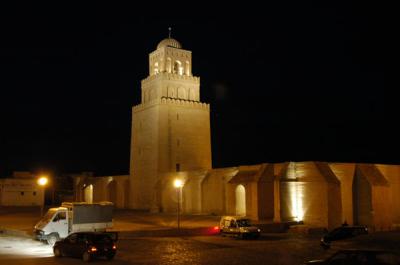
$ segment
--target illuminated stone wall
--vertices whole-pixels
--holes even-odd
[[[237,173],[237,168],[222,168],[220,169],[214,169],[209,172],[204,179],[202,183],[202,209],[204,213],[211,213],[219,215],[228,214],[234,214],[235,210],[234,197],[233,198],[234,191],[231,190],[235,188],[228,184],[229,180]]]
[[[126,197],[129,196],[129,189],[125,187],[129,186],[129,175],[111,176],[100,176],[96,177],[90,176],[91,177],[74,175],[74,189],[75,197],[76,201],[85,201],[89,202],[86,197],[91,197],[93,202],[109,201],[113,202],[115,208],[129,208],[129,199]]]
[[[182,213],[189,214],[198,214],[202,213],[201,196],[201,183],[209,171],[201,170],[200,171],[182,172],[172,172],[161,175],[156,185],[160,195],[159,200],[157,200],[158,210],[160,212],[177,212],[178,195]],[[180,191],[174,186],[174,182],[177,178],[183,182],[183,186]]]
[[[159,169],[158,159],[159,153],[158,149],[160,140],[158,135],[160,106],[158,105],[152,105],[142,110],[133,111],[134,119],[132,123],[132,135],[130,176],[131,192],[131,207],[135,209],[149,209],[154,198],[154,188],[158,177]]]
[[[281,177],[280,188],[281,217],[282,221],[302,221],[308,225],[320,227],[327,227],[331,228],[341,224],[342,219],[341,214],[342,210],[341,205],[340,183],[336,178],[327,165],[319,162],[293,162],[288,164],[285,174]]]
[[[272,164],[264,164],[217,169],[170,172],[160,174],[154,186],[155,202],[157,206],[157,211],[173,213],[177,211],[177,190],[173,185],[173,181],[178,178],[184,182],[180,198],[182,214],[201,214],[236,215],[237,201],[236,191],[239,185],[244,186],[246,215],[254,220],[282,222],[299,220],[308,226],[332,228],[340,225],[345,221],[350,224],[368,225],[372,231],[386,230],[398,228],[400,223],[400,207],[399,203],[400,195],[400,166],[394,165],[379,165],[367,164],[314,162],[310,161]],[[87,177],[75,181],[77,195],[82,196],[82,190],[89,185],[93,185],[93,201],[100,201],[111,200],[112,194],[117,208],[128,208],[128,199],[130,190],[126,188],[129,176],[109,176],[105,177]]]

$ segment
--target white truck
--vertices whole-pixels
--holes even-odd
[[[54,245],[55,242],[66,237],[70,234],[75,232],[104,231],[108,228],[111,228],[113,224],[112,218],[113,212],[113,203],[111,202],[85,203],[87,202],[63,202],[61,207],[54,208],[50,208],[40,221],[35,225],[33,234],[35,239],[42,241],[46,241],[50,245]]]

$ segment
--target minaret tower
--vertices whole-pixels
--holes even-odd
[[[130,207],[136,209],[152,209],[157,208],[157,186],[163,173],[204,169],[211,169],[210,111],[209,105],[200,102],[200,78],[192,75],[192,60],[191,51],[183,49],[181,44],[170,36],[159,43],[156,50],[149,54],[149,76],[141,81],[141,103],[133,108],[131,138],[130,183]]]

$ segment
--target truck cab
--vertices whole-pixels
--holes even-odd
[[[69,233],[68,224],[68,212],[67,208],[63,207],[59,207],[57,208],[50,208],[40,221],[36,224],[34,228],[34,232],[35,238],[42,241],[46,241],[52,245],[61,238],[67,237]]]

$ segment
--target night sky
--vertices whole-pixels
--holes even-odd
[[[390,121],[385,94],[385,63],[387,52],[386,16],[381,8],[361,5],[323,6],[309,3],[299,5],[273,6],[242,10],[238,7],[234,13],[218,11],[185,16],[147,16],[146,12],[118,8],[76,12],[72,11],[35,12],[19,10],[3,18],[0,49],[0,101],[0,177],[9,176],[12,171],[48,171],[54,174],[93,171],[98,175],[129,174],[131,107],[140,103],[140,81],[148,76],[148,54],[155,49],[159,41],[168,36],[168,27],[172,27],[172,37],[178,40],[184,48],[193,52],[193,74],[201,77],[201,100],[211,104],[212,150],[213,168],[270,162],[316,160],[321,161],[344,162],[400,163],[400,158],[395,150],[400,147],[398,136],[399,130]]]

